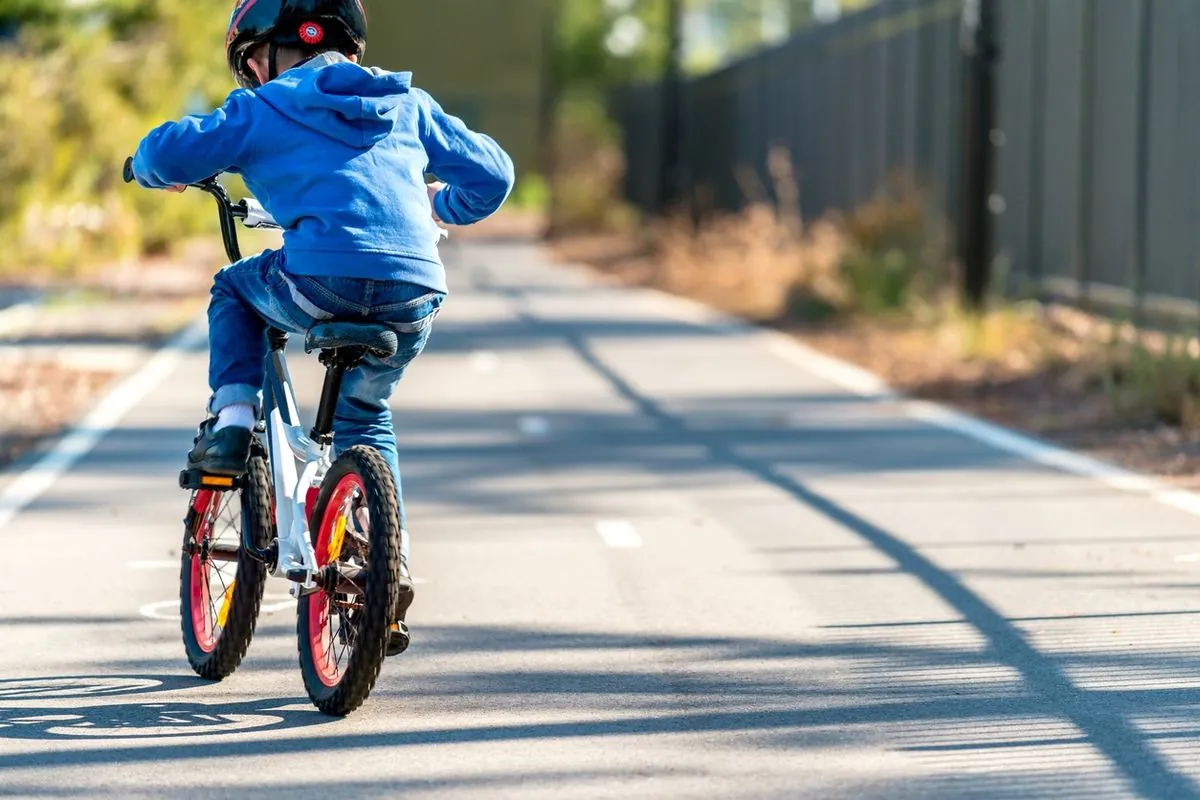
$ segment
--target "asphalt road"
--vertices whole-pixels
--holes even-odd
[[[0,529],[0,796],[43,797],[798,797],[1193,797],[1200,793],[1200,519],[1149,498],[1048,469],[905,415],[896,403],[855,397],[780,354],[756,334],[683,314],[654,294],[602,286],[579,272],[548,267],[532,247],[474,244],[448,248],[455,294],[396,399],[418,585],[412,650],[390,662],[366,707],[338,722],[311,710],[301,684],[286,584],[272,583],[258,634],[239,673],[219,685],[194,679],[183,657],[177,618],[177,556],[185,498],[173,483],[205,398],[205,352],[188,352],[159,386],[33,504]],[[319,385],[319,366],[296,353],[292,369],[311,404]]]

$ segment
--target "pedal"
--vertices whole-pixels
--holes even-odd
[[[211,475],[192,469],[186,469],[180,473],[179,480],[180,488],[188,490],[231,491],[241,488],[242,482],[242,477]]]
[[[389,636],[386,651],[386,656],[389,657],[400,655],[407,650],[411,642],[411,635],[408,627],[404,621],[400,621],[393,623],[389,630]]]

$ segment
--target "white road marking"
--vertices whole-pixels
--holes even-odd
[[[608,547],[619,549],[629,549],[642,547],[643,542],[634,525],[626,520],[599,520],[595,524],[596,531]]]
[[[174,599],[145,604],[139,608],[139,614],[149,619],[177,622],[179,618],[180,600]],[[260,614],[270,614],[289,609],[294,609],[297,601],[286,594],[276,594],[266,593],[263,598],[263,603],[260,609]]]
[[[180,602],[177,598],[143,605],[139,609],[139,614],[147,619],[177,622],[179,618],[179,610]],[[286,594],[273,594],[269,593],[264,595],[263,602],[260,608],[260,616],[295,609],[297,601]],[[421,584],[429,583],[428,579],[414,578],[414,583]]]
[[[40,301],[30,301],[14,305],[0,312],[0,335],[9,335],[25,327],[36,318],[38,307],[41,303]]]
[[[1065,473],[1092,479],[1115,489],[1145,495],[1156,501],[1200,517],[1200,494],[1176,488],[1154,478],[1127,470],[1008,429],[932,402],[911,400],[894,391],[879,377],[859,367],[815,350],[784,333],[765,330],[742,320],[732,318],[695,301],[650,289],[645,289],[654,299],[657,308],[677,319],[755,337],[770,351],[784,360],[853,394],[872,400],[895,401],[906,416],[963,436],[998,450]]]
[[[268,614],[289,609],[290,608],[295,608],[297,601],[289,597],[288,599],[272,603],[264,603],[260,608],[260,614]]]
[[[523,435],[532,438],[540,439],[545,438],[549,435],[551,428],[549,421],[545,417],[539,416],[525,416],[518,419],[518,428]]]
[[[156,570],[179,569],[181,563],[179,559],[173,560],[158,560],[134,561],[130,562],[126,565],[128,569],[135,570]]]
[[[1189,563],[1200,562],[1200,553],[1193,553],[1189,554],[1185,554],[1174,557],[1174,562],[1185,563]]]
[[[469,361],[470,368],[474,371],[483,374],[490,374],[494,373],[499,369],[500,363],[500,357],[495,353],[491,351],[476,351],[471,354]]]
[[[180,600],[178,598],[170,600],[146,604],[139,608],[139,614],[144,617],[155,620],[174,621],[179,621],[179,616]]]
[[[283,721],[281,717],[263,714],[221,714],[218,718],[207,715],[184,712],[160,713],[158,718],[139,725],[119,724],[113,727],[101,727],[89,722],[76,722],[66,721],[60,725],[52,725],[45,728],[45,733],[70,738],[155,738],[171,736],[190,736],[223,733],[267,727]]]
[[[186,352],[204,341],[206,330],[201,320],[187,328],[152,356],[141,369],[120,381],[81,422],[60,439],[53,448],[0,492],[0,529],[55,484],[59,478],[84,456],[136,406],[172,373]]]

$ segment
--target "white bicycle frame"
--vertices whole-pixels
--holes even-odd
[[[272,336],[272,347],[263,398],[265,432],[274,488],[277,556],[271,576],[291,580],[290,595],[297,597],[316,588],[317,562],[308,527],[308,500],[311,490],[318,489],[331,466],[331,446],[314,441],[303,429],[284,353],[286,337],[280,332],[278,337]],[[241,220],[244,227],[278,229],[278,224],[254,198],[246,198],[241,205]],[[438,225],[438,241],[449,238],[449,231]],[[222,207],[229,207],[227,196]]]
[[[272,349],[264,398],[264,412],[268,451],[274,488],[278,555],[272,576],[292,579],[291,593],[294,598],[316,586],[314,578],[318,570],[315,552],[310,539],[307,521],[307,503],[310,489],[319,488],[331,465],[331,447],[314,441],[303,429],[283,349]]]

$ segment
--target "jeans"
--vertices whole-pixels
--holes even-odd
[[[286,273],[284,253],[270,250],[228,266],[215,276],[208,313],[210,346],[209,384],[213,392],[208,407],[213,414],[234,403],[261,406],[266,365],[268,325],[298,335],[319,323],[331,320],[384,324],[397,331],[400,345],[396,356],[386,359],[370,356],[346,374],[336,409],[334,424],[334,456],[355,445],[373,446],[387,461],[395,477],[402,527],[404,516],[397,448],[389,402],[405,370],[424,348],[445,294],[415,284],[352,278],[291,276]]]

